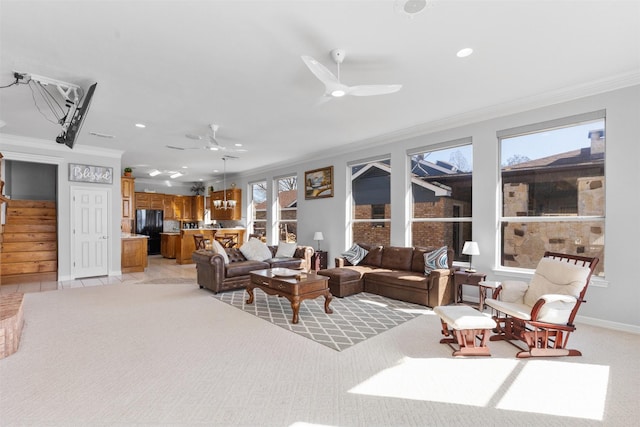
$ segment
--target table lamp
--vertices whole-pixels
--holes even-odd
[[[463,247],[462,254],[469,255],[469,267],[465,271],[470,273],[477,272],[472,266],[472,255],[480,255],[479,248],[477,242],[471,241],[466,241]]]
[[[315,232],[313,238],[314,241],[315,239],[318,243],[318,251],[320,251],[320,241],[324,240],[322,232]]]

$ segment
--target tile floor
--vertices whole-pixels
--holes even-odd
[[[52,281],[32,282],[16,284],[4,284],[0,286],[0,294],[13,293],[18,292],[23,293],[49,291],[53,290],[78,287],[100,286],[104,285],[126,283],[137,283],[160,278],[164,281],[170,278],[185,279],[193,279],[195,284],[196,278],[196,269],[195,264],[180,265],[176,263],[175,259],[170,259],[164,258],[160,255],[153,255],[148,258],[149,264],[145,272],[133,273],[124,274],[120,276],[108,276],[87,278],[60,282]]]

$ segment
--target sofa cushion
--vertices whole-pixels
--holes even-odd
[[[244,244],[240,248],[240,250],[247,260],[262,261],[268,259],[272,257],[272,253],[268,246],[263,242],[255,238],[251,238]]]
[[[448,247],[444,246],[434,251],[430,252],[424,254],[424,260],[425,265],[424,270],[424,274],[428,275],[432,271],[436,269],[445,269],[449,267],[448,256]]]
[[[413,248],[411,247],[396,247],[391,246],[383,248],[382,255],[381,267],[386,269],[410,271],[412,262]]]
[[[268,269],[270,264],[260,261],[248,260],[243,262],[231,262],[225,266],[226,273],[225,277],[229,278],[247,275],[252,271],[264,269]]]
[[[421,273],[415,273],[407,271],[389,271],[379,270],[367,273],[365,279],[365,283],[379,283],[387,285],[402,287],[407,287],[417,289],[427,290],[428,282],[428,278]]]
[[[295,243],[280,242],[278,246],[277,251],[275,255],[276,258],[281,257],[289,257],[287,258],[293,257],[297,247],[297,243],[293,242]]]
[[[359,264],[372,266],[376,267],[380,267],[382,262],[383,246],[373,246],[366,248],[368,252],[364,259]]]
[[[359,264],[362,259],[368,254],[368,251],[357,244],[354,244],[351,248],[341,254],[346,260],[350,263],[355,266]]]
[[[213,239],[212,246],[214,252],[221,255],[222,256],[224,260],[224,264],[229,264],[230,261],[225,249],[217,240]]]

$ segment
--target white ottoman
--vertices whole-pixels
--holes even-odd
[[[466,305],[453,305],[449,306],[438,306],[434,308],[434,312],[440,317],[442,325],[442,333],[446,338],[441,339],[439,343],[444,343],[449,345],[454,349],[453,356],[490,356],[490,352],[486,344],[489,332],[497,326],[495,321],[490,317]],[[457,349],[453,344],[457,344]],[[475,343],[478,339],[479,344]]]

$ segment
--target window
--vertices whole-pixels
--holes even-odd
[[[252,196],[250,207],[251,207],[249,230],[250,234],[259,234],[266,237],[267,213],[266,207],[267,185],[266,181],[263,181],[250,184],[250,193]]]
[[[352,206],[352,241],[371,244],[390,245],[390,221],[391,217],[390,200],[391,191],[390,186],[390,176],[391,172],[390,159],[359,164],[351,166]]]
[[[297,242],[297,176],[293,175],[276,179],[278,193],[277,198],[277,210],[278,208],[277,222],[279,236],[277,240],[287,242]]]
[[[410,153],[411,168],[410,174],[412,193],[412,245],[426,247],[448,246],[454,250],[456,261],[468,261],[467,256],[461,254],[465,241],[472,240],[472,176],[473,164],[471,139],[466,139],[448,143],[445,148]]]
[[[597,112],[538,125],[531,128],[499,132],[501,157],[502,199],[501,235],[501,265],[505,267],[534,269],[545,251],[550,251],[589,256],[597,256],[601,259],[595,274],[604,275],[605,206],[605,127],[604,112]]]

